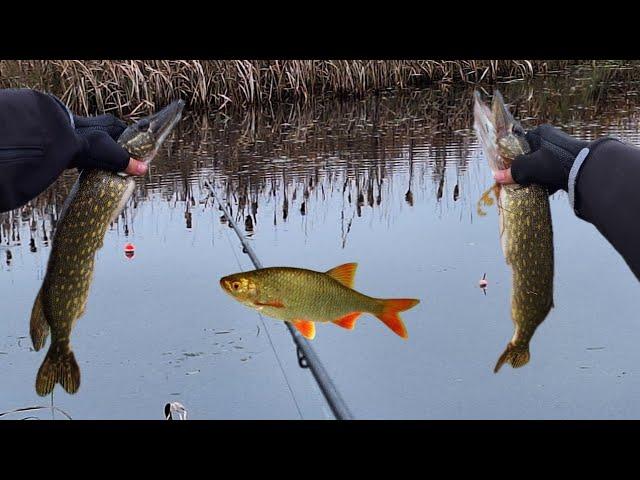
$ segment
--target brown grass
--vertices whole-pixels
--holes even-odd
[[[177,97],[185,99],[192,110],[224,109],[277,102],[307,102],[322,96],[350,96],[361,97],[369,93],[389,89],[404,89],[436,82],[442,83],[491,81],[501,78],[522,78],[564,67],[570,62],[556,61],[502,60],[479,60],[457,61],[431,60],[263,60],[188,61],[184,60],[126,61],[31,60],[27,61],[0,61],[0,87],[29,87],[49,91],[57,95],[78,113],[110,112],[133,114],[146,106],[157,106]]]

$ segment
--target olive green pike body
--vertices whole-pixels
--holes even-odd
[[[545,319],[553,305],[553,287],[554,265],[552,225],[548,192],[544,187],[533,184],[528,186],[514,185],[497,185],[498,207],[501,243],[506,262],[512,268],[511,314],[515,329],[514,335],[496,364],[494,371],[498,371],[506,361],[516,368],[524,365],[530,360],[529,344],[537,328]],[[499,92],[495,91],[491,110],[482,102],[479,93],[475,93],[474,114],[474,127],[490,166],[493,171],[509,168],[514,157],[531,152],[524,135],[524,131],[508,110]]]
[[[44,280],[36,301],[43,317],[39,323],[32,321],[31,332],[35,350],[40,350],[46,342],[47,330],[50,329],[52,354],[54,358],[68,357],[75,364],[70,345],[70,335],[74,325],[84,312],[94,271],[95,254],[102,246],[104,237],[111,222],[129,198],[135,184],[133,179],[99,170],[88,170],[81,173],[68,199],[61,218],[57,226]],[[66,376],[50,369],[46,374],[43,363],[36,387],[37,394],[46,395],[53,389],[57,378],[61,378],[61,382],[66,391],[73,393],[79,388],[80,374],[73,367]]]
[[[270,317],[286,321],[293,321],[299,319],[306,319],[318,322],[331,322],[352,312],[367,312],[375,315],[381,312],[382,306],[379,300],[360,293],[342,284],[327,274],[306,269],[282,267],[274,267],[255,270],[251,272],[253,279],[259,287],[258,302],[267,304],[281,302],[287,307],[283,308],[268,306],[260,307],[260,311]]]
[[[552,224],[547,190],[539,185],[521,186],[501,186],[499,205],[501,220],[501,237],[506,262],[511,266],[512,276],[511,314],[516,329],[510,344],[517,349],[525,350],[528,359],[529,343],[536,329],[545,319],[553,305],[553,287],[554,265]]]
[[[102,246],[106,231],[122,210],[135,189],[135,180],[131,177],[96,169],[82,171],[65,202],[54,235],[44,280],[33,307],[30,324],[30,332],[35,351],[40,350],[45,345],[47,337],[51,331],[51,346],[39,370],[36,381],[36,392],[43,396],[51,392],[58,381],[69,394],[78,390],[80,382],[80,372],[70,347],[70,335],[75,323],[84,313],[92,280],[96,253]],[[166,137],[181,117],[183,102],[178,100],[154,115],[142,119],[128,127],[119,138],[118,143],[133,156],[148,162],[152,160]]]
[[[67,339],[74,322],[82,315],[87,299],[92,278],[96,252],[102,247],[105,234],[110,224],[118,214],[133,190],[135,183],[131,177],[123,177],[100,170],[89,170],[81,174],[63,218],[58,222],[42,290],[42,299],[45,315],[51,328],[52,341],[63,337]]]

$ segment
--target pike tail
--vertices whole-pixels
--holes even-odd
[[[513,368],[519,368],[527,364],[530,359],[530,354],[528,346],[515,346],[510,341],[505,350],[499,358],[494,369],[494,374],[499,371],[503,364],[510,363]]]
[[[41,396],[45,396],[52,392],[56,383],[60,383],[67,393],[73,394],[78,390],[80,383],[80,371],[74,355],[67,341],[51,343],[48,352],[38,372],[36,380],[36,392]]]
[[[46,320],[44,313],[42,301],[42,290],[40,290],[34,302],[31,315],[30,324],[30,334],[33,346],[36,351],[38,351],[44,347],[47,338],[49,334],[49,326]]]
[[[408,334],[404,324],[399,316],[399,312],[407,310],[419,303],[419,300],[415,299],[386,299],[384,300],[379,300],[382,306],[381,312],[376,315],[381,321],[395,333],[404,339],[408,339]]]

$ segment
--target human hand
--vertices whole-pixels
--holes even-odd
[[[569,173],[576,157],[580,151],[588,145],[587,141],[578,140],[550,125],[544,124],[527,133],[525,137],[532,150],[529,154],[517,156],[512,163],[511,168],[495,172],[494,177],[499,184],[510,184],[515,183],[526,185],[533,183],[541,185],[547,188],[551,195],[560,189],[567,190]]]
[[[126,128],[126,124],[115,116],[107,114],[90,117],[74,116],[75,131],[84,141],[86,145],[81,155],[74,160],[71,167],[81,168],[95,168],[107,170],[114,172],[124,172],[130,175],[144,175],[149,167],[143,162],[131,157],[116,141]]]

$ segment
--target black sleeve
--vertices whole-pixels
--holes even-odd
[[[0,211],[6,211],[22,206],[46,189],[79,156],[85,155],[87,143],[75,133],[68,112],[60,101],[46,94],[27,89],[0,89]]]
[[[640,281],[640,148],[612,139],[608,139],[593,143],[589,152],[577,175],[575,191],[575,211],[579,217],[593,224],[623,257],[635,275]]]

